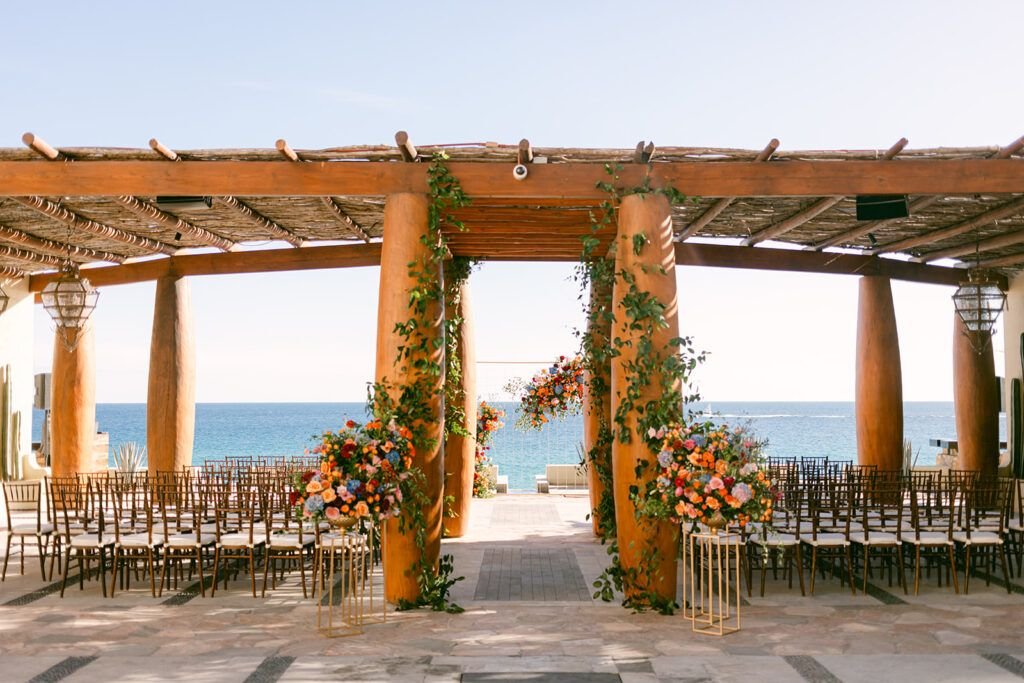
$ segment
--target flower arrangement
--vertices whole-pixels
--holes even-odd
[[[494,483],[487,475],[487,469],[490,465],[490,459],[487,454],[490,448],[490,443],[496,431],[504,427],[503,419],[505,415],[505,411],[481,401],[478,407],[477,429],[473,491],[473,497],[489,497],[495,494]]]
[[[561,418],[579,413],[582,403],[584,388],[584,370],[582,358],[578,356],[570,359],[561,355],[558,360],[548,368],[543,369],[524,385],[519,387],[509,386],[522,392],[520,414],[516,423],[518,427],[526,429],[539,429],[552,418]]]
[[[757,440],[744,427],[734,428],[707,422],[693,425],[675,424],[648,430],[647,443],[657,455],[658,475],[650,486],[641,507],[648,516],[668,518],[677,523],[695,522],[707,523],[719,514],[729,525],[743,527],[752,522],[771,523],[776,488],[764,471],[762,453],[765,442]]]
[[[402,500],[401,483],[411,476],[412,457],[415,453],[410,430],[392,420],[385,424],[379,419],[362,424],[349,420],[343,429],[336,432],[326,431],[312,451],[320,455],[320,469],[294,474],[290,503],[303,518],[318,521],[325,519],[332,521],[343,517],[368,518],[379,521],[398,515]]]

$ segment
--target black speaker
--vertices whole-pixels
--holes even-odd
[[[907,195],[867,195],[856,197],[856,219],[864,221],[904,218],[909,216],[909,204]]]

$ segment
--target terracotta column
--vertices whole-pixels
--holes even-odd
[[[991,341],[980,355],[972,345],[960,316],[954,313],[954,395],[958,453],[957,466],[962,469],[978,470],[987,476],[995,476],[998,468],[999,454],[999,408],[993,351]]]
[[[77,345],[72,351],[67,348],[58,334],[54,341],[52,373],[51,420],[51,456],[52,472],[54,476],[63,476],[81,472],[94,472],[107,466],[107,462],[97,463],[94,446],[96,434],[95,381],[95,356],[92,323],[87,323],[85,329],[80,332]]]
[[[189,281],[180,276],[168,275],[157,279],[150,356],[147,409],[147,441],[149,472],[180,470],[192,463],[195,417],[195,356]]]
[[[611,473],[610,430],[612,421],[610,387],[610,369],[609,358],[602,359],[592,372],[589,368],[585,374],[584,409],[584,447],[587,460],[588,483],[592,522],[595,535],[602,536],[599,512],[599,507],[606,490],[604,482],[599,475],[599,468]],[[606,346],[610,331],[610,318],[601,314],[593,318],[593,312],[610,309],[612,292],[610,288],[592,282],[589,303],[592,316],[588,323],[593,346],[600,348]],[[592,452],[600,441],[604,430],[605,442],[602,451]]]
[[[474,327],[470,304],[468,281],[464,281],[458,289],[457,295],[446,301],[445,317],[457,317],[462,321],[455,333],[456,352],[460,364],[461,380],[447,398],[462,408],[468,437],[451,432],[445,442],[444,462],[445,478],[444,496],[451,499],[445,504],[447,516],[443,519],[446,533],[450,537],[462,537],[468,529],[471,506],[475,463],[477,414],[476,365]],[[447,351],[453,351],[450,342]]]
[[[629,432],[629,443],[622,443],[620,438],[615,439],[612,450],[613,483],[620,562],[626,570],[653,568],[654,574],[646,585],[641,581],[630,593],[650,590],[665,598],[675,599],[678,534],[676,527],[668,522],[638,521],[629,494],[631,485],[643,489],[656,472],[656,457],[637,433],[637,412],[632,410],[621,427]],[[678,336],[678,311],[676,293],[675,264],[671,228],[670,204],[663,195],[630,195],[622,199],[619,211],[616,256],[617,271],[631,272],[639,289],[650,293],[665,305],[665,326],[657,330],[649,340],[656,352],[673,353],[668,340]],[[640,331],[630,330],[624,299],[630,286],[617,276],[614,287],[613,304],[616,321],[612,332],[614,337],[630,343],[621,347],[621,354],[611,360],[612,415],[616,414],[625,397],[630,380],[629,365],[637,358],[637,347],[641,341]],[[642,404],[661,396],[660,378],[654,376],[633,400],[634,404]],[[633,251],[634,236],[645,234],[649,242],[638,255]],[[640,461],[650,464],[639,479],[635,469]],[[645,562],[644,556],[654,552],[657,562]]]
[[[411,363],[399,360],[398,347],[405,342],[395,330],[396,324],[407,322],[414,316],[409,304],[409,291],[417,282],[409,271],[410,263],[416,262],[420,268],[428,267],[430,255],[427,247],[421,240],[428,232],[429,197],[419,194],[401,193],[387,196],[384,217],[384,239],[382,245],[376,355],[376,380],[397,386],[415,381],[418,375]],[[426,494],[430,502],[423,511],[426,522],[426,560],[436,565],[440,550],[443,480],[443,458],[441,447],[443,428],[443,372],[431,379],[431,411],[435,418],[426,425],[433,444],[417,443],[413,465],[422,471],[426,479]],[[398,520],[391,520],[387,525],[384,552],[385,586],[386,599],[393,602],[400,598],[415,599],[419,593],[416,576],[408,571],[420,558],[412,529],[400,534]],[[430,324],[421,332],[437,342],[432,360],[443,365],[443,305],[436,305],[430,313]],[[441,278],[439,265],[435,276]]]
[[[865,276],[860,279],[857,342],[856,381],[856,415],[858,462],[863,465],[876,465],[879,470],[900,470],[903,462],[903,409],[901,364],[896,320],[889,279],[881,276]]]

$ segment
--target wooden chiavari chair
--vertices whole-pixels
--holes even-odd
[[[29,482],[3,482],[5,508],[9,527],[3,569],[0,581],[5,581],[12,542],[16,537],[20,544],[20,574],[24,576],[25,539],[33,539],[37,547],[42,578],[46,579],[45,563],[50,542],[54,535],[54,526],[49,521],[49,512],[44,516],[43,512],[42,481],[33,481]],[[31,522],[17,522],[11,512],[33,512],[35,519]]]

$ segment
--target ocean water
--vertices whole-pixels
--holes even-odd
[[[301,454],[324,429],[338,429],[346,419],[366,419],[362,403],[197,403],[194,462],[229,456],[264,455],[273,456]],[[729,425],[747,422],[758,435],[768,439],[768,454],[783,456],[817,456],[853,460],[857,456],[853,402],[716,402],[695,407],[699,410],[708,409]],[[506,411],[505,427],[496,434],[490,455],[502,474],[509,474],[511,490],[532,490],[535,475],[543,473],[545,464],[578,462],[582,441],[582,418],[578,416],[547,424],[542,431],[520,431],[514,426],[516,403],[495,403]],[[904,405],[905,437],[912,442],[919,464],[933,464],[938,450],[927,445],[930,438],[955,438],[953,404],[949,402],[909,402]],[[130,441],[146,444],[146,404],[98,404],[97,415],[99,430],[109,433],[111,446]],[[33,414],[33,440],[38,441],[42,413]],[[1005,440],[1005,419],[1001,415],[1001,435]]]

